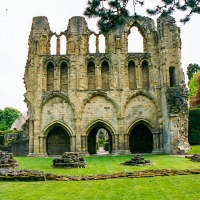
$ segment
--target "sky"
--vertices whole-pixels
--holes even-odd
[[[68,21],[72,16],[83,16],[83,12],[86,5],[87,0],[0,0],[0,78],[0,109],[4,109],[6,107],[12,107],[24,112],[28,110],[24,101],[24,97],[25,89],[23,79],[27,57],[28,49],[28,38],[30,33],[32,22],[32,18],[36,16],[46,16],[50,24],[51,31],[59,33],[67,29]],[[184,25],[179,22],[180,18],[184,16],[185,13],[181,12],[176,12],[174,16],[177,22],[177,24],[181,29],[182,51],[182,66],[185,73],[187,69],[187,66],[191,63],[195,63],[200,64],[200,15],[193,15],[189,23]],[[96,25],[96,19],[86,19],[88,24],[88,28],[98,33],[98,29]],[[137,14],[148,16],[145,12],[145,7],[136,6]],[[153,6],[157,5],[158,0],[148,0],[146,6],[150,8]],[[129,7],[131,15],[133,13],[133,7],[130,1]],[[157,16],[152,18],[156,20]]]

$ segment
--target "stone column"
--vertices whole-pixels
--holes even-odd
[[[140,65],[138,64],[136,67],[136,85],[137,89],[141,89],[142,87],[142,70]]]
[[[95,85],[96,83],[96,89],[101,89],[102,82],[101,79],[101,67],[99,66],[97,66],[95,70],[95,74],[96,80]]]
[[[56,51],[56,55],[60,55],[60,37],[57,37],[57,42]]]
[[[99,35],[96,35],[96,53],[99,53]]]
[[[88,152],[87,143],[87,136],[86,135],[82,135],[81,138],[81,151],[84,152]]]
[[[29,155],[33,153],[34,151],[34,120],[29,120]]]
[[[70,140],[71,139],[70,145],[71,143],[70,147],[70,151],[75,152],[76,152],[76,136],[72,135],[74,136],[71,136]]]

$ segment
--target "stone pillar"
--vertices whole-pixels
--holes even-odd
[[[130,150],[129,145],[129,135],[128,134],[124,134],[124,150],[128,150],[129,151]]]
[[[151,152],[156,153],[160,153],[160,133],[159,132],[155,132],[154,134],[153,132],[153,151]]]
[[[101,67],[99,66],[97,66],[95,70],[96,83],[95,81],[96,85],[96,89],[101,89],[102,82],[101,79]]]
[[[60,55],[60,37],[57,37],[57,42],[56,51],[56,55]]]
[[[75,152],[76,150],[76,136],[72,135],[74,136],[71,136],[70,140],[71,138],[70,147],[70,151]]]
[[[29,154],[32,154],[34,151],[34,120],[29,120]]]
[[[96,53],[99,53],[99,35],[96,35]]]
[[[86,135],[82,135],[81,138],[81,151],[84,152],[88,152],[87,143],[87,136]]]
[[[136,85],[137,89],[141,89],[142,87],[142,70],[140,65],[138,64],[136,67]]]

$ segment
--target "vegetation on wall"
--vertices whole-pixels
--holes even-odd
[[[85,7],[84,15],[90,18],[98,18],[98,25],[99,29],[103,32],[107,32],[117,26],[124,24],[126,20],[129,15],[128,7],[127,4],[132,1],[130,0],[88,0],[87,5],[86,9]],[[200,14],[200,1],[198,0],[189,0],[185,1],[175,0],[162,0],[155,8],[146,10],[148,14],[153,15],[161,14],[163,16],[172,14],[175,10],[183,11],[186,12],[186,13],[180,21],[184,23],[188,22],[190,19],[192,14],[195,13]],[[147,1],[143,0],[132,0],[134,8],[135,9],[136,4],[143,6]],[[135,10],[135,15],[136,15],[136,11]]]
[[[7,107],[3,110],[0,109],[0,131],[2,131],[9,130],[14,122],[21,114],[21,112],[14,108],[10,107]]]

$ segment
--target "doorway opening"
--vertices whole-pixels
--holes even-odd
[[[98,125],[91,129],[91,130],[88,135],[88,141],[87,139],[88,147],[88,152],[89,154],[93,154],[104,155],[112,153],[112,136],[108,129],[103,126],[99,125]]]
[[[140,125],[135,126],[130,133],[129,138],[130,149],[131,153],[151,153],[153,149],[153,136],[149,128],[142,124],[138,124]]]
[[[52,129],[51,130],[48,134],[46,143],[47,149],[47,154],[50,155],[61,155],[65,152],[70,152],[70,139],[69,135],[66,130],[59,126],[57,126]]]

